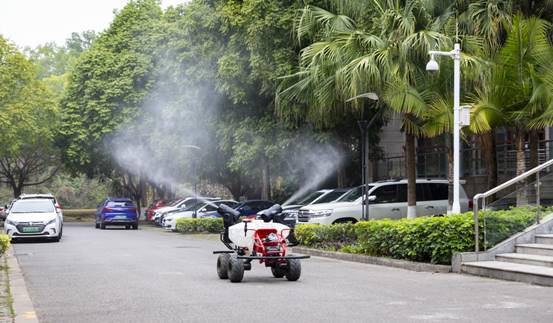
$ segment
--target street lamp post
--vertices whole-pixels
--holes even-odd
[[[198,158],[195,158],[194,167],[194,181],[193,190],[196,201],[197,202],[197,191],[198,171]],[[201,148],[197,146],[193,145],[184,145],[185,148],[189,148],[194,149],[201,152]],[[194,206],[193,218],[197,218],[197,206]],[[200,203],[196,203],[197,205]]]
[[[460,81],[461,73],[460,69],[461,51],[460,43],[455,43],[453,50],[448,52],[436,51],[430,51],[428,52],[431,58],[425,67],[429,71],[439,71],[439,66],[434,56],[448,56],[454,60],[454,108],[453,147],[453,203],[451,213],[460,213],[460,202],[459,198],[460,190],[460,129]]]
[[[368,180],[369,147],[369,138],[368,133],[369,129],[376,119],[380,112],[382,108],[374,114],[370,121],[364,120],[359,120],[358,125],[360,129],[362,138],[361,150],[362,160],[362,196],[366,199],[363,201],[362,214],[362,220],[369,220]],[[379,97],[374,93],[365,93],[349,99],[345,101],[348,102],[361,98],[367,98],[371,100],[378,101]]]

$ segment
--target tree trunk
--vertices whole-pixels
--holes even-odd
[[[261,199],[268,200],[269,200],[270,188],[270,179],[269,164],[265,158],[262,161],[262,180],[261,195]]]
[[[528,137],[528,144],[530,156],[529,161],[529,169],[537,167],[539,163],[539,136],[536,130],[530,130]],[[536,202],[537,198],[537,193],[535,185],[529,185],[529,191],[530,195],[534,198],[532,202]],[[533,175],[528,177],[527,183],[536,183],[536,177],[537,176]]]
[[[416,165],[415,136],[406,132],[405,137],[405,171],[407,178],[408,182],[407,195],[408,200],[407,215],[408,218],[412,218],[416,217]]]
[[[338,166],[337,173],[337,186],[338,188],[342,188],[346,187],[345,180],[346,182],[346,171],[344,163],[343,164]]]
[[[531,130],[529,133],[529,138],[528,142],[530,153],[530,169],[535,167],[538,166],[539,162],[539,138],[538,134],[536,130]]]
[[[480,140],[483,153],[483,157],[485,161],[486,165],[487,184],[487,188],[491,189],[497,186],[498,182],[497,173],[497,157],[495,135],[494,130],[484,133],[480,136]],[[489,198],[493,201],[493,196]]]
[[[516,175],[518,176],[525,172],[525,132],[521,127],[516,130]],[[523,206],[528,204],[527,193],[526,180],[522,180],[517,184],[516,201],[516,206]]]
[[[18,185],[14,182],[13,181],[10,185],[13,191],[13,194],[14,198],[18,198],[22,193],[22,187]]]

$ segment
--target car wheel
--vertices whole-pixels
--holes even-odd
[[[138,222],[137,222],[133,225],[132,226],[133,231],[134,230],[138,230],[138,225],[139,227]]]
[[[129,230],[131,226],[129,225],[125,225],[125,229],[128,230]]]
[[[243,278],[244,272],[244,266],[243,261],[242,259],[238,259],[236,255],[232,255],[229,259],[228,266],[228,276],[230,281],[234,283],[237,282],[241,282]]]
[[[59,242],[61,238],[59,235],[58,236],[53,238],[52,241],[57,242]]]
[[[342,219],[338,219],[331,224],[344,224],[349,223],[353,224],[357,222],[355,219],[351,218],[346,218]]]
[[[282,278],[285,276],[286,272],[285,268],[280,267],[278,264],[272,267],[271,266],[271,271],[274,277],[277,278]]]
[[[98,229],[100,228],[100,225],[97,221],[95,224],[95,228]]]
[[[287,262],[287,267],[285,275],[286,277],[289,281],[296,281],[300,278],[301,274],[301,264],[300,259],[288,259]]]
[[[228,279],[228,271],[230,255],[228,254],[221,254],[218,256],[217,263],[217,273],[220,279]]]
[[[102,230],[106,229],[106,224],[104,222],[100,222],[100,229]]]
[[[59,238],[60,240],[62,238],[63,234],[63,227],[64,226],[60,227]]]

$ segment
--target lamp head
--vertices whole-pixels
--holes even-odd
[[[437,61],[435,60],[434,55],[431,55],[430,61],[428,62],[426,66],[426,70],[432,72],[439,71],[439,65]]]

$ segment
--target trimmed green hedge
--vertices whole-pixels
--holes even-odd
[[[410,260],[414,261],[449,264],[454,253],[474,250],[474,223],[471,212],[466,214],[441,217],[423,217],[412,219],[390,220],[377,220],[353,224],[323,225],[309,224],[296,226],[296,236],[301,245],[309,247],[325,249]],[[533,223],[535,218],[535,208],[517,208],[506,211],[485,211],[480,214],[480,221],[481,245],[483,245],[483,231],[485,217],[487,236],[487,247],[491,247],[512,235],[523,230]]]
[[[69,217],[89,217],[94,218],[96,213],[96,209],[63,209],[63,215]]]
[[[9,236],[4,234],[0,234],[0,256],[4,254],[6,252],[10,245],[10,240]]]
[[[218,233],[224,230],[223,222],[222,218],[181,218],[177,219],[176,226],[176,231],[183,233]]]

